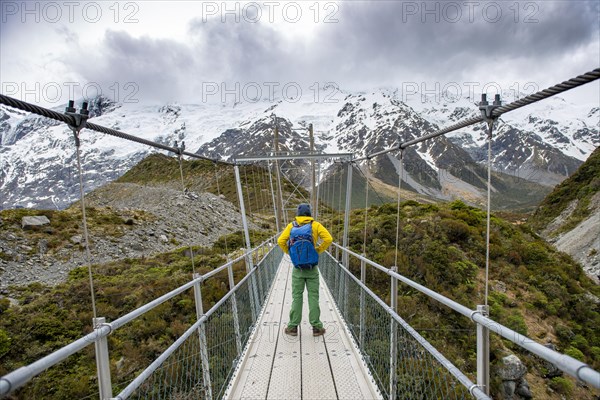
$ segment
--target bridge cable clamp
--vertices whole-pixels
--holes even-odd
[[[493,115],[493,111],[503,105],[500,99],[500,94],[495,94],[494,100],[491,105],[487,100],[487,94],[481,94],[481,101],[479,104],[479,109],[481,112],[482,116],[487,123],[490,131],[494,123],[499,117]]]
[[[73,124],[69,124],[69,126],[73,132],[75,139],[76,146],[80,148],[79,132],[85,127],[87,119],[89,118],[88,102],[84,101],[82,104],[82,107],[78,114],[76,111],[73,100],[69,100],[68,105],[65,110],[65,115],[72,117],[74,122]]]
[[[184,152],[186,147],[185,146],[185,141],[183,141],[181,142],[181,146],[179,146],[177,141],[175,141],[175,145],[174,147],[178,150],[177,153],[180,157],[182,156]],[[215,163],[216,165],[216,160]]]

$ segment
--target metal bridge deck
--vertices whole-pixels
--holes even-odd
[[[320,297],[321,319],[327,331],[325,335],[320,337],[313,337],[311,327],[308,321],[308,311],[306,290],[304,296],[303,320],[297,337],[288,336],[283,331],[289,319],[289,312],[291,305],[291,277],[292,267],[288,256],[284,256],[262,315],[245,351],[244,356],[232,379],[226,398],[233,399],[374,399],[381,398],[346,329],[339,315],[322,277],[320,281]]]

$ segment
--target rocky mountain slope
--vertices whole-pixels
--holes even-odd
[[[86,212],[90,219],[91,263],[97,264],[127,258],[149,257],[153,254],[165,252],[184,245],[208,246],[221,236],[240,230],[240,215],[235,206],[224,199],[210,193],[200,193],[188,192],[185,196],[179,191],[167,188],[147,186],[129,183],[111,183],[88,194],[86,206],[92,207]],[[10,285],[37,282],[52,284],[64,281],[71,269],[87,264],[84,242],[81,232],[81,214],[80,205],[76,204],[64,211],[6,210],[2,212],[2,225],[0,231],[0,289],[5,289]],[[35,231],[22,230],[21,220],[24,215],[47,215],[51,224]],[[63,236],[59,242],[56,236]]]
[[[388,148],[399,141],[421,136],[458,120],[478,113],[476,102],[468,98],[433,100],[420,96],[408,97],[396,90],[380,89],[362,93],[332,92],[330,87],[316,94],[311,92],[295,99],[266,99],[228,103],[145,105],[115,103],[103,97],[91,100],[91,113],[95,123],[170,145],[184,139],[188,150],[215,157],[229,158],[245,154],[265,154],[271,151],[274,125],[280,128],[282,149],[300,151],[308,149],[308,123],[314,125],[316,149],[328,152],[350,152],[361,155]],[[507,115],[501,122],[494,139],[494,170],[536,184],[520,193],[513,191],[523,186],[523,180],[508,184],[509,178],[497,176],[505,187],[495,187],[495,192],[516,200],[521,206],[534,204],[551,187],[572,173],[600,142],[598,128],[600,113],[598,105],[574,105],[555,98]],[[72,135],[65,125],[0,106],[0,208],[28,207],[63,208],[76,199],[78,192],[75,150]],[[471,201],[480,202],[483,197],[482,185],[485,139],[481,126],[475,126],[444,138],[428,141],[406,151],[404,182],[409,189],[423,195],[445,200],[465,196]],[[121,175],[154,149],[91,131],[83,131],[81,147],[86,190],[90,191]],[[383,182],[396,181],[398,164],[395,153],[373,159],[370,164],[374,176]],[[298,162],[282,167],[296,180],[303,172],[292,173],[294,168],[303,168],[307,165]],[[322,163],[322,179],[327,178],[331,163]]]
[[[191,245],[205,247],[213,245],[217,240],[223,240],[223,256],[245,246],[241,231],[242,221],[232,166],[214,164],[204,160],[183,161],[180,169],[177,158],[154,153],[144,159],[115,181],[104,185],[87,194],[85,198],[91,245],[91,263],[100,264],[130,258],[144,258]],[[64,281],[72,269],[88,263],[84,247],[82,217],[80,203],[76,202],[64,210],[46,210],[26,209],[0,210],[0,291],[12,285],[20,285],[35,282],[54,284]],[[256,167],[240,167],[245,206],[250,230],[268,232],[276,227],[266,171]],[[294,204],[305,201],[307,193],[283,179],[282,190],[284,197]],[[46,216],[50,223],[33,229],[22,227],[23,216]],[[182,186],[180,171],[184,174],[185,192]]]
[[[576,260],[582,264],[587,274],[600,284],[600,146],[573,175],[556,187],[553,191],[542,203],[530,219],[530,223],[547,239],[554,244],[560,250],[569,254]]]
[[[499,120],[492,137],[492,166],[498,171],[502,171],[552,187],[572,174],[600,143],[600,105],[581,105],[569,104],[559,96],[548,99],[503,115]],[[415,103],[415,107],[426,119],[442,125],[479,115],[477,108],[478,98],[458,98],[447,94],[439,98],[426,98],[420,103]],[[464,148],[478,162],[487,162],[487,137],[484,127],[475,125],[449,134],[449,139]],[[514,92],[506,92],[501,95],[504,102],[511,102],[517,99]]]
[[[118,180],[107,184],[85,195],[91,245],[91,263],[97,264],[128,258],[146,257],[184,246],[210,246],[219,238],[242,229],[232,171],[224,169],[219,171],[220,183],[217,188],[213,163],[200,161],[185,161],[182,168],[186,173],[186,193],[182,192],[177,159],[158,155],[153,155],[143,161]],[[70,270],[87,263],[84,245],[80,205],[78,201],[63,211],[51,210],[17,209],[0,211],[0,289],[5,289],[11,285],[35,282],[54,284],[65,280]],[[247,209],[250,213],[249,229],[270,228],[269,221],[260,216],[257,204],[261,199],[248,199]],[[32,215],[43,215],[49,219],[49,224],[29,230],[22,227],[22,217]],[[284,185],[284,193],[289,196],[289,188]],[[175,172],[176,180],[169,175],[169,171]],[[229,247],[229,251],[236,251],[236,247]],[[265,208],[273,205],[264,203]]]

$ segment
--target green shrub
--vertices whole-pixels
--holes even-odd
[[[588,340],[581,335],[577,333],[571,342],[571,345],[576,348],[581,349],[579,350],[585,351],[589,346]]]
[[[574,347],[569,347],[564,353],[578,360],[583,361],[585,360],[585,357],[583,353],[578,349]]]
[[[573,391],[574,387],[573,383],[569,380],[563,377],[553,377],[550,382],[550,386],[551,388],[559,393],[566,395],[571,395],[572,391]]]
[[[440,227],[445,233],[447,237],[450,242],[458,243],[463,242],[469,239],[470,235],[470,229],[468,225],[464,222],[457,220],[445,219],[440,222]]]
[[[463,201],[459,200],[455,200],[449,204],[450,209],[453,210],[464,210],[469,208]]]
[[[511,329],[521,334],[526,336],[528,331],[523,315],[518,311],[514,309],[507,317],[505,321],[505,325]]]
[[[6,298],[0,298],[0,315],[2,315],[5,311],[9,309],[10,305],[10,301]]]
[[[0,357],[1,357],[9,351],[11,343],[11,339],[6,331],[2,329],[0,329]]]

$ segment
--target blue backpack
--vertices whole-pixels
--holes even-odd
[[[314,246],[312,232],[312,220],[310,223],[300,226],[294,220],[293,225],[290,233],[290,237],[288,243],[289,254],[294,267],[302,269],[308,269],[317,265],[319,260],[319,256]]]

